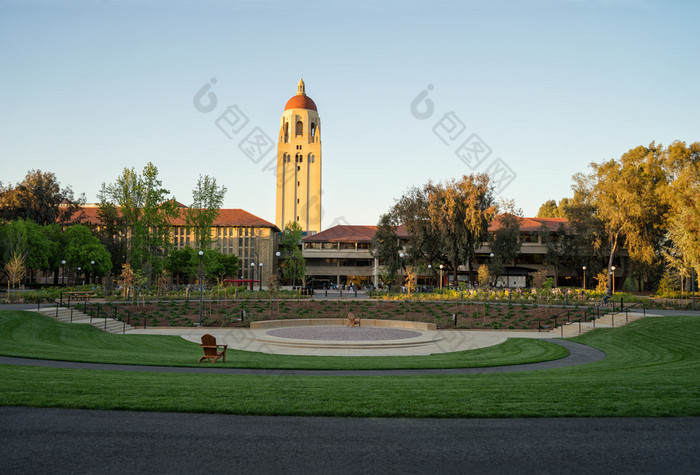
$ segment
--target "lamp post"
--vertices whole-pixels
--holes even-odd
[[[256,264],[253,262],[251,262],[251,290],[255,290],[254,289],[255,272]]]
[[[695,268],[691,266],[691,282],[692,302],[692,310],[694,311],[696,310],[695,299]]]
[[[493,259],[495,256],[493,252],[489,254],[489,256],[491,260],[491,267],[493,267]],[[495,286],[496,280],[495,276],[491,276],[494,280],[494,288]]]
[[[616,267],[614,266],[611,267],[612,281],[612,289],[613,295],[615,292],[615,271]]]
[[[203,276],[204,272],[203,265],[203,253],[202,249],[198,252],[199,258],[199,264],[198,268],[199,284],[199,321],[198,326],[202,328],[202,315],[203,293]]]
[[[65,287],[65,272],[66,260],[62,260],[61,263],[63,267],[62,280],[62,286]]]
[[[94,269],[95,261],[93,260],[91,260],[91,264],[90,273],[91,274],[90,279],[90,280],[91,285],[94,281]]]
[[[281,287],[282,283],[282,279],[281,266],[280,260],[281,252],[277,251],[275,254],[276,258],[277,256],[275,275],[277,278],[277,282],[278,288]]]
[[[263,264],[261,261],[259,264],[259,291],[262,291],[262,276]]]
[[[431,278],[430,281],[432,281],[432,275],[430,275],[432,271],[432,265],[430,264],[428,264],[428,268],[429,274]]]
[[[76,281],[75,285],[77,285],[77,279],[81,278],[80,277],[81,268],[79,265],[77,268],[77,272]]]
[[[585,291],[586,287],[586,271],[587,267],[585,266],[582,267],[583,273],[583,288]]]
[[[442,295],[443,280],[442,275],[443,270],[444,266],[441,264],[439,265],[440,273],[440,294]]]

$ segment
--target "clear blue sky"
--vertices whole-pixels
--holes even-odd
[[[309,96],[317,103],[322,122],[324,229],[337,222],[372,225],[408,187],[503,165],[500,183],[508,183],[499,196],[514,199],[527,215],[534,215],[543,201],[570,196],[571,175],[588,171],[588,163],[617,157],[639,144],[700,141],[700,41],[697,35],[700,7],[696,2],[617,0],[462,1],[310,2],[234,1],[4,1],[0,0],[0,181],[19,182],[30,168],[55,172],[61,182],[94,202],[102,182],[113,182],[125,166],[140,169],[150,160],[158,167],[164,184],[179,201],[189,205],[198,174],[210,174],[228,188],[224,207],[242,208],[270,221],[275,221],[275,178],[262,168],[275,157],[280,115],[302,76]],[[256,126],[275,142],[273,149],[256,164],[237,146]],[[230,140],[214,123],[233,104],[248,117],[248,123]],[[474,133],[493,151],[465,164],[455,152]],[[213,77],[217,106],[209,113],[194,108],[193,97]],[[419,120],[411,111],[411,103],[429,84],[433,115]]]

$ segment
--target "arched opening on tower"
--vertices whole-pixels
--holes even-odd
[[[296,123],[296,127],[295,136],[303,136],[303,125],[302,121],[297,121]]]
[[[311,142],[315,142],[316,140],[316,124],[312,122],[311,124],[310,131],[310,136]]]
[[[284,127],[284,142],[287,143],[289,142],[289,123],[286,121],[285,120]]]

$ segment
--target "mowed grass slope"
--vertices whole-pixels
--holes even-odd
[[[0,355],[71,361],[166,366],[207,366],[197,362],[202,353],[200,346],[176,336],[148,335],[117,335],[106,333],[89,325],[63,323],[46,316],[31,312],[0,312]],[[568,350],[548,342],[528,339],[513,339],[492,347],[467,351],[425,356],[397,357],[331,357],[278,355],[232,350],[227,350],[227,363],[217,362],[216,367],[280,369],[427,369],[479,367],[531,363],[562,358],[568,355]]]
[[[136,373],[0,366],[0,403],[10,405],[272,415],[407,417],[457,417],[700,416],[700,352],[697,347],[700,335],[700,319],[692,317],[646,318],[617,329],[600,329],[573,340],[604,350],[609,357],[600,362],[568,368],[517,373],[463,375],[358,377],[240,376],[197,374]]]

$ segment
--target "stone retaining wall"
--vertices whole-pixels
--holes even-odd
[[[261,321],[251,322],[250,329],[267,329],[288,327],[311,326],[344,326],[348,324],[348,319],[330,318],[319,318],[315,319],[297,319],[281,320]],[[387,320],[367,319],[362,318],[361,323],[361,327],[375,327],[398,328],[420,330],[428,331],[432,330],[436,330],[436,325],[432,323]]]

